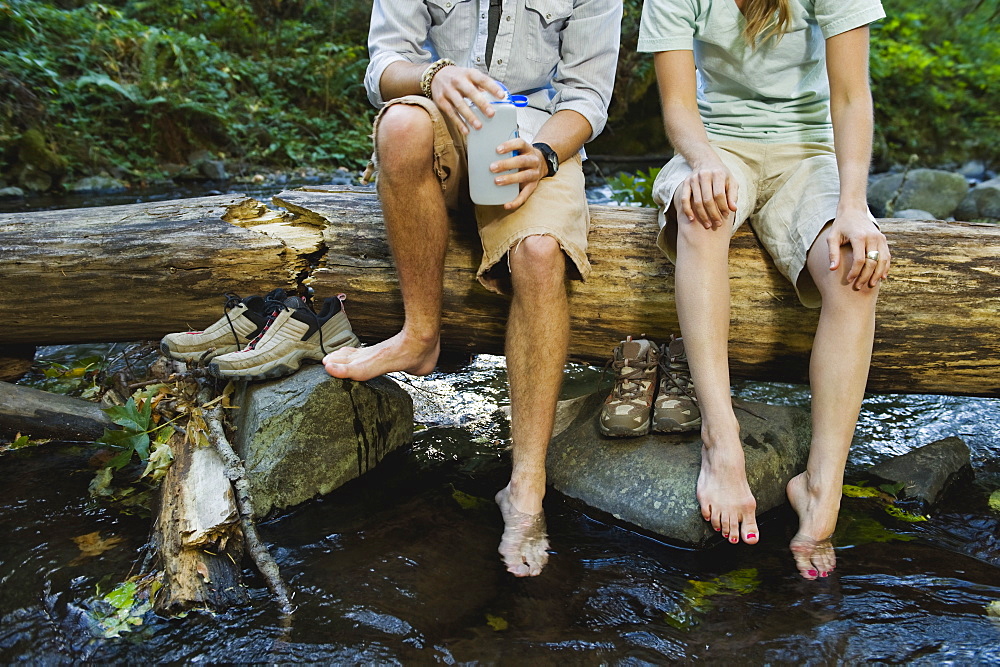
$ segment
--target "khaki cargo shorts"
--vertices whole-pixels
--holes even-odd
[[[824,143],[768,143],[729,141],[712,141],[712,146],[739,184],[738,202],[732,232],[748,220],[778,269],[794,286],[802,304],[813,309],[821,305],[820,293],[806,267],[807,253],[826,225],[836,217],[839,195],[839,175],[833,145]],[[672,262],[676,261],[677,216],[673,206],[674,193],[692,171],[682,156],[676,154],[660,172],[654,182],[653,197],[659,208],[660,231],[656,243]]]
[[[581,157],[577,155],[563,162],[554,177],[542,179],[528,200],[518,210],[507,212],[500,206],[482,206],[473,204],[469,198],[465,137],[429,98],[412,95],[390,100],[375,118],[373,138],[377,135],[379,122],[386,109],[395,104],[407,104],[422,107],[430,115],[434,130],[434,169],[444,194],[447,207],[460,224],[474,211],[483,252],[476,276],[484,286],[494,292],[509,291],[509,262],[500,262],[511,252],[516,252],[518,243],[528,236],[544,235],[553,237],[572,262],[568,270],[570,277],[585,281],[591,269],[587,254],[587,237],[590,222]],[[373,170],[377,172],[377,157],[372,155]]]

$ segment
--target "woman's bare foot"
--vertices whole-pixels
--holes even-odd
[[[831,538],[835,529],[840,506],[841,487],[815,490],[810,489],[807,473],[801,473],[790,480],[786,487],[786,492],[793,508],[799,516],[799,530],[790,543],[790,548],[801,576],[809,580],[827,576],[835,568],[836,560]]]
[[[425,342],[411,338],[402,331],[394,336],[373,346],[360,348],[344,347],[334,351],[324,357],[323,364],[328,374],[334,377],[363,381],[391,372],[402,371],[415,375],[426,375],[434,370],[440,350],[440,340],[435,337],[432,342]]]
[[[505,487],[496,494],[495,500],[499,507],[503,518],[505,527],[498,550],[503,559],[508,571],[519,577],[539,575],[548,560],[548,543],[544,513],[526,514],[516,509],[511,501],[509,487]]]
[[[703,445],[702,462],[697,484],[697,495],[703,518],[732,543],[737,543],[741,540],[748,544],[756,544],[759,540],[759,532],[755,516],[756,502],[747,480],[742,446],[738,440],[736,445],[718,445],[710,448]]]

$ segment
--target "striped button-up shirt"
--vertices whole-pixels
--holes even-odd
[[[439,58],[450,58],[460,66],[476,68],[504,84],[513,93],[529,96],[528,106],[518,110],[521,135],[530,140],[553,112],[566,109],[578,112],[591,123],[591,140],[604,128],[616,70],[622,11],[622,0],[503,0],[502,14],[490,62],[486,62],[489,0],[374,0],[369,37],[370,62],[364,79],[369,99],[378,108],[384,104],[379,85],[383,72],[393,62],[430,63]]]

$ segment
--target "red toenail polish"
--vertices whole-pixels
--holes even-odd
[[[820,577],[827,577],[828,575],[828,573],[826,572],[822,572],[821,574],[820,572]]]
[[[756,537],[756,534],[754,533],[748,533],[747,536],[748,539],[751,539]]]
[[[730,538],[730,542],[733,543],[738,543],[739,539],[736,537],[734,536]]]
[[[813,577],[817,576],[818,572],[815,570],[809,570],[807,573],[808,575]]]

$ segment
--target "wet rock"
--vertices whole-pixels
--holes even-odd
[[[698,432],[677,435],[655,434],[637,438],[607,439],[598,433],[596,418],[604,396],[595,394],[561,404],[557,417],[557,434],[550,445],[547,463],[548,479],[559,491],[642,529],[690,546],[705,547],[718,535],[702,518],[695,494],[701,460],[701,440]],[[811,428],[808,410],[800,408],[737,401],[736,415],[740,422],[749,482],[758,503],[758,515],[786,502],[785,487],[789,479],[803,470],[808,456]]]
[[[971,455],[968,446],[959,438],[953,436],[928,444],[882,462],[871,467],[869,473],[889,482],[905,484],[900,493],[903,500],[910,501],[921,511],[925,511],[938,501],[952,482],[971,465]]]
[[[331,378],[320,365],[308,365],[289,377],[267,382],[240,383],[233,402],[240,407],[235,420],[237,427],[233,444],[246,466],[256,511],[261,517],[274,510],[288,507],[333,490],[372,468],[388,453],[399,446],[411,442],[413,433],[413,412],[410,396],[394,382],[382,376],[363,383]]]
[[[874,181],[868,189],[868,203],[875,217],[891,217],[893,210],[918,209],[930,212],[934,219],[944,219],[952,215],[969,190],[968,182],[962,175],[947,171],[928,169],[914,169],[904,173],[891,174]]]
[[[74,193],[99,193],[106,194],[122,192],[126,191],[128,188],[127,184],[108,175],[99,175],[82,178],[78,181],[66,185],[67,192]]]
[[[29,129],[23,133],[18,142],[17,161],[13,169],[18,185],[26,190],[35,191],[46,191],[59,182],[65,173],[66,169],[66,159],[51,149],[43,133],[37,129]]]
[[[219,181],[224,181],[229,179],[224,162],[219,160],[205,160],[198,164],[198,169],[202,176],[210,180]]]
[[[980,160],[970,160],[963,165],[957,172],[966,178],[975,181],[986,179],[987,169],[985,163]]]
[[[936,219],[930,212],[918,209],[903,209],[905,210],[896,211],[893,215],[893,217],[902,219],[925,220],[934,220]]]
[[[23,198],[25,193],[21,188],[13,186],[0,188],[0,199],[10,199]]]
[[[972,188],[961,202],[955,212],[956,218],[963,220],[1000,219],[1000,178],[995,178],[984,182]]]

